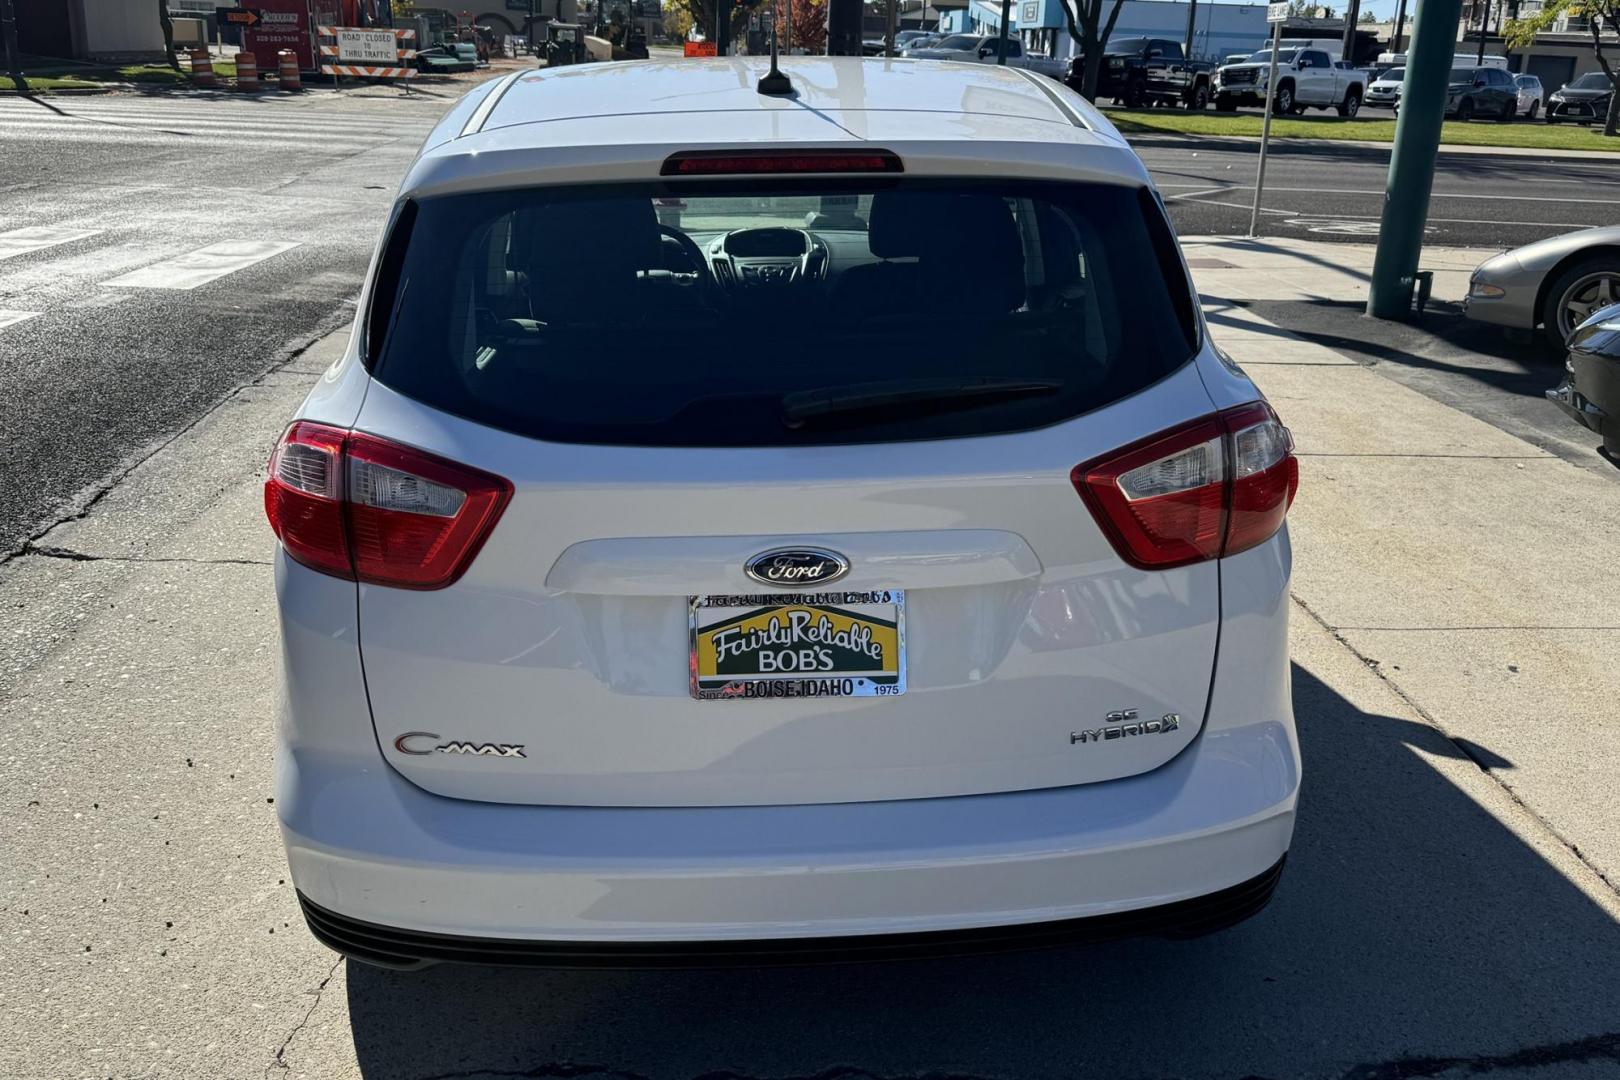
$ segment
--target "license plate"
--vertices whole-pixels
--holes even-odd
[[[905,692],[904,594],[901,589],[780,594],[703,595],[690,597],[690,685],[692,696],[703,700],[896,696]]]

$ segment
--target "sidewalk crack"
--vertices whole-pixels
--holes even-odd
[[[323,993],[343,962],[343,956],[338,956],[325,976],[311,993],[313,1000],[303,1016],[288,1034],[279,1047],[272,1062],[266,1066],[264,1075],[267,1080],[272,1076],[272,1070],[279,1068],[285,1072],[289,1067],[285,1061],[284,1056],[297,1036],[306,1026],[320,1003]]]
[[[167,564],[272,566],[271,562],[267,560],[240,558],[204,558],[102,555],[90,554],[59,546],[37,544],[32,541],[25,541],[19,554],[79,562],[105,562]]]
[[[1311,619],[1366,667],[1427,724],[1448,741],[1462,758],[1472,763],[1514,803],[1612,891],[1620,896],[1620,887],[1590,861],[1577,845],[1570,841],[1487,766],[1470,745],[1454,736],[1428,711],[1386,673],[1375,659],[1362,652],[1344,636],[1339,627],[1333,626],[1296,593],[1290,590],[1290,598]],[[1433,1075],[1427,1073],[1390,1074],[1391,1077]],[[1372,1073],[1365,1076],[1382,1080],[1386,1074]]]

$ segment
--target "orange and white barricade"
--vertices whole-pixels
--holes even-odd
[[[377,78],[414,78],[419,73],[413,62],[416,58],[415,29],[374,30],[346,27],[318,26],[320,69],[322,74]],[[355,41],[360,35],[374,36],[387,33],[394,34],[393,63],[379,62],[382,58],[367,56],[367,62],[356,62],[352,56],[346,56],[344,51],[345,37]]]

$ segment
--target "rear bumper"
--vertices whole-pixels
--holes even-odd
[[[1077,787],[995,795],[857,804],[708,808],[596,808],[519,806],[450,800],[422,791],[381,763],[357,775],[353,763],[285,753],[279,763],[278,806],[294,882],[315,913],[311,926],[330,943],[349,952],[357,922],[420,934],[530,942],[539,954],[610,942],[699,942],[866,936],[966,930],[1113,916],[1211,896],[1261,876],[1286,854],[1292,833],[1299,774],[1291,723],[1278,720],[1205,733],[1183,755],[1148,775]],[[1171,910],[1171,922],[1194,908]]]
[[[436,934],[378,926],[329,911],[298,894],[306,920],[316,939],[344,955],[383,967],[413,969],[446,962],[498,966],[646,968],[810,964],[911,959],[948,955],[956,956],[1087,943],[1150,935],[1193,937],[1223,929],[1256,915],[1269,901],[1282,875],[1285,857],[1254,878],[1209,895],[1133,911],[1051,922],[959,930],[845,937],[840,939],[801,938],[700,942],[645,942],[545,941]]]

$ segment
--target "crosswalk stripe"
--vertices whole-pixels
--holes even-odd
[[[45,226],[31,226],[0,233],[0,260],[91,237],[99,234],[104,230],[94,229],[74,229]]]
[[[188,124],[167,123],[160,125],[135,124],[66,126],[48,121],[30,120],[16,121],[0,120],[9,133],[37,138],[42,134],[78,139],[90,138],[113,138],[132,135],[153,135],[182,138],[225,135],[250,139],[265,136],[331,141],[364,139],[383,140],[405,137],[419,131],[425,134],[426,128],[401,130],[381,129],[375,127],[332,128],[324,125],[300,125],[264,124],[252,126],[222,121]]]
[[[104,286],[182,290],[190,290],[300,246],[297,242],[234,240],[219,242],[142,268],[104,282]]]
[[[0,330],[38,316],[41,312],[20,311],[0,309]]]

